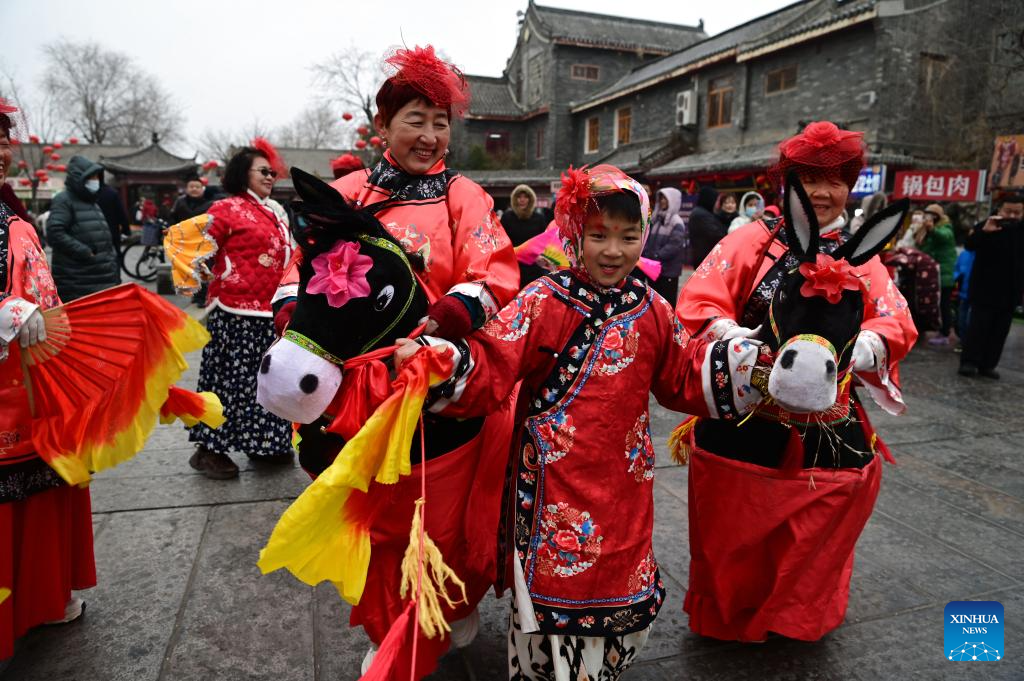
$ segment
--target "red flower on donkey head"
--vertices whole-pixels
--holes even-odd
[[[804,263],[799,266],[799,273],[806,279],[799,290],[804,297],[820,296],[824,297],[832,304],[838,303],[841,298],[843,290],[858,290],[863,285],[854,268],[845,260],[837,260],[828,255],[819,253],[814,263]]]
[[[324,293],[330,305],[337,308],[344,306],[351,299],[366,297],[372,292],[366,276],[374,264],[372,258],[359,253],[359,243],[341,241],[329,251],[319,255],[311,261],[314,273],[306,287],[307,293]]]

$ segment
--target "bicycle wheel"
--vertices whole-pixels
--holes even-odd
[[[135,264],[134,268],[135,272],[134,277],[145,282],[151,281],[155,279],[157,275],[157,267],[162,259],[162,250],[157,246],[144,246],[141,255]]]
[[[142,254],[145,247],[137,241],[125,245],[119,254],[119,259],[121,268],[125,275],[133,278],[137,278],[135,267]]]

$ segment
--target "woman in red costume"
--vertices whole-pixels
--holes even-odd
[[[30,429],[29,399],[21,376],[20,349],[43,341],[46,337],[41,310],[61,304],[35,229],[0,203],[0,587],[10,592],[6,599],[0,598],[0,662],[14,655],[14,641],[29,629],[43,623],[72,621],[82,614],[85,603],[71,592],[96,585],[89,489],[70,486],[33,451]],[[10,137],[13,122],[10,115],[18,110],[0,99],[0,182],[4,181],[12,160]]]
[[[461,339],[496,314],[519,291],[519,272],[513,248],[493,211],[493,200],[480,186],[446,166],[452,118],[462,114],[469,103],[469,90],[458,68],[437,58],[432,47],[398,50],[384,61],[390,76],[377,92],[374,125],[387,150],[374,168],[349,173],[331,184],[355,206],[369,207],[407,253],[430,303],[426,332],[446,339]],[[460,575],[466,583],[470,603],[451,615],[455,621],[451,638],[421,640],[418,673],[428,673],[450,642],[466,646],[475,634],[478,617],[474,607],[493,580],[494,551],[479,548],[495,545],[502,476],[506,466],[505,444],[494,445],[494,439],[511,430],[511,402],[485,420],[480,434],[439,459],[427,476],[428,493],[436,499],[453,495],[469,497],[452,507],[473,526],[464,530],[476,553],[487,555],[486,575]],[[353,608],[351,624],[363,626],[377,647],[405,605],[398,597],[399,563],[408,540],[409,516],[400,514],[377,516],[371,540],[374,546],[366,587],[359,605]],[[275,297],[277,329],[282,329],[291,315],[298,284],[298,267],[291,267]],[[419,495],[419,474],[416,468],[411,476],[386,493],[413,502]],[[429,533],[453,536],[452,520],[464,521],[459,516]],[[380,498],[382,487],[371,486],[367,499]],[[446,552],[445,558],[454,567],[460,559]],[[375,647],[365,657],[364,672],[373,658]]]
[[[877,497],[881,463],[872,452],[883,450],[854,394],[848,399],[860,423],[855,433],[869,451],[856,468],[838,468],[820,475],[815,487],[813,464],[791,479],[772,467],[768,451],[760,462],[725,460],[702,449],[701,424],[694,429],[695,441],[690,470],[691,577],[685,606],[694,632],[723,639],[763,640],[769,631],[804,640],[816,640],[840,624],[845,614],[855,544]],[[723,239],[701,263],[683,291],[676,307],[688,332],[710,340],[748,337],[763,320],[777,287],[796,262],[774,220],[746,224]],[[831,122],[816,122],[780,145],[775,180],[795,172],[805,187],[821,230],[821,253],[831,253],[846,240],[842,211],[865,160],[862,133],[838,130]],[[863,385],[880,406],[894,415],[904,412],[896,367],[918,338],[906,304],[877,256],[857,269],[863,284],[863,318],[850,361],[855,384]],[[759,500],[773,513],[748,513],[762,493],[769,498]],[[770,417],[759,411],[744,428],[762,429],[761,419]],[[791,439],[798,427],[786,419]]]

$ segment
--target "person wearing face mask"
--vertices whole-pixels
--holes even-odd
[[[61,299],[67,302],[116,285],[120,282],[118,259],[111,232],[104,214],[97,201],[103,166],[77,154],[69,160],[65,182],[65,190],[54,197],[47,225],[47,240],[52,249],[52,272]]]
[[[728,231],[731,233],[743,225],[759,220],[762,216],[764,212],[765,203],[762,195],[755,191],[750,191],[743,195],[740,202],[741,209],[738,216],[733,219],[729,225]]]

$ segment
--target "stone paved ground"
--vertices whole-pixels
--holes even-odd
[[[1024,429],[1024,325],[1015,324],[1004,358],[1001,382],[957,377],[953,352],[918,347],[903,367],[909,414],[895,419],[874,410],[873,416],[900,463],[887,468],[877,508],[859,544],[847,622],[823,640],[812,644],[776,638],[759,645],[715,642],[690,635],[681,607],[688,571],[686,470],[666,464],[656,477],[656,548],[670,595],[641,662],[625,677],[634,681],[733,679],[1021,679],[1024,675],[1019,661],[1024,642],[1024,461],[1020,452]],[[205,681],[209,680],[338,681],[356,679],[366,643],[360,631],[347,628],[347,609],[329,587],[309,588],[282,573],[261,577],[254,561],[275,520],[308,481],[300,469],[267,470],[245,465],[238,480],[218,482],[205,479],[187,466],[190,450],[181,427],[160,427],[139,458],[97,477],[92,487],[99,586],[87,593],[88,612],[82,620],[67,626],[34,630],[23,639],[1,681]],[[943,659],[942,611],[948,600],[999,600],[1005,605],[1007,660],[969,668]],[[434,678],[449,681],[504,679],[504,633],[508,602],[489,599],[482,605],[482,633],[469,649],[448,655]],[[652,422],[665,464],[664,441],[679,417],[656,408]],[[183,385],[194,385],[197,355]]]

